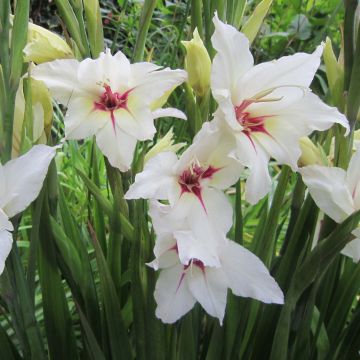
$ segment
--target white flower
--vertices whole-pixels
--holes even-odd
[[[10,251],[12,244],[12,236],[10,232],[14,229],[9,219],[21,212],[37,197],[42,187],[43,182],[47,173],[48,167],[56,152],[56,147],[51,147],[43,145],[36,145],[24,155],[16,159],[10,161],[3,165],[0,164],[0,274],[4,271],[5,261]]]
[[[297,161],[301,154],[299,139],[310,134],[313,130],[326,130],[336,122],[349,129],[347,119],[335,109],[324,104],[309,88],[320,62],[323,46],[319,46],[313,54],[298,53],[291,56],[286,56],[274,61],[264,63],[254,66],[254,61],[249,49],[249,42],[245,35],[237,31],[234,27],[224,24],[214,15],[215,31],[211,41],[217,53],[213,61],[212,72],[212,92],[219,105],[214,121],[222,128],[227,130],[229,140],[235,144],[232,154],[245,166],[249,167],[251,172],[246,185],[246,198],[251,203],[255,203],[269,192],[271,181],[268,170],[268,162],[270,157],[276,159],[279,163],[291,166],[293,170],[297,170]]]
[[[169,90],[186,80],[186,72],[181,70],[162,69],[156,65],[147,62],[131,64],[122,52],[118,52],[113,57],[108,49],[106,53],[101,53],[98,59],[86,59],[81,62],[74,60],[59,60],[39,65],[33,70],[33,77],[44,82],[56,100],[68,108],[65,120],[65,134],[67,139],[83,139],[96,134],[97,144],[112,165],[123,171],[129,170],[137,140],[151,140],[156,130],[153,123],[155,118],[165,116],[172,116],[184,118],[184,114],[175,109],[161,109],[152,111],[152,103],[159,99]]]
[[[222,140],[222,132],[206,123],[195,139],[194,143],[185,151],[179,159],[173,152],[160,153],[149,160],[145,165],[143,172],[136,175],[135,182],[125,195],[125,199],[134,199],[143,198],[147,199],[168,200],[172,208],[172,217],[177,219],[177,222],[186,221],[200,242],[209,249],[209,254],[213,254],[213,247],[209,244],[214,243],[210,239],[217,236],[217,232],[226,235],[232,224],[232,207],[222,190],[226,189],[237,181],[240,175],[242,168],[238,161],[228,157],[229,149],[226,142]],[[217,264],[216,256],[210,256],[206,259],[201,260],[207,264]]]
[[[302,176],[303,181],[307,186],[312,197],[319,208],[332,219],[338,223],[343,221],[354,212],[360,209],[360,145],[350,161],[347,171],[337,167],[328,167],[316,165],[306,166],[299,170]],[[342,251],[343,254],[349,256],[356,262],[360,261],[360,227],[351,232],[357,238],[349,243]]]
[[[218,250],[219,260],[219,267],[207,266],[198,258],[194,256],[185,263],[181,261],[180,256],[181,247],[197,243],[196,237],[185,224],[183,228],[167,234],[162,233],[158,234],[154,252],[156,259],[149,265],[156,270],[161,269],[154,294],[157,305],[156,316],[166,323],[173,323],[193,308],[196,302],[200,303],[207,313],[218,318],[221,325],[224,317],[228,287],[237,296],[250,297],[266,303],[283,304],[283,295],[281,290],[259,258],[243,247],[225,238]],[[152,209],[153,219],[158,216],[163,217],[164,213],[173,211],[170,206],[153,204]],[[162,212],[157,216],[156,211]]]

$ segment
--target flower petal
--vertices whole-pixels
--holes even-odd
[[[346,173],[343,169],[335,167],[327,167],[314,165],[304,167],[299,170],[302,176],[304,182],[309,189],[310,194],[319,208],[336,222],[341,222],[355,210],[352,197],[346,183]]]
[[[237,85],[239,93],[237,100],[237,102],[241,99],[249,99],[267,90],[276,88],[278,87],[287,86],[308,88],[312,81],[319,66],[323,49],[322,45],[318,47],[312,54],[302,53],[297,53],[293,55],[281,57],[280,59],[259,64],[250,69],[239,81]]]
[[[41,64],[35,67],[32,72],[31,76],[36,79],[45,83],[53,97],[59,102],[66,106],[71,99],[78,96],[82,91],[79,86],[77,75],[78,68],[80,63],[77,60],[69,59],[57,60]]]
[[[360,147],[359,145],[355,153],[352,157],[349,164],[347,171],[346,181],[348,185],[349,190],[352,195],[354,199],[355,207],[356,209],[360,209],[360,165],[359,167],[360,161]]]
[[[217,53],[214,58],[212,67],[211,80],[211,85],[214,97],[218,102],[226,98],[231,98],[232,91],[235,91],[235,86],[239,78],[252,68],[254,60],[249,50],[249,42],[247,38],[244,34],[237,31],[233,26],[225,24],[219,20],[217,14],[214,15],[213,22],[216,28],[212,37],[212,44]]]
[[[144,170],[136,175],[134,183],[130,187],[125,196],[126,199],[138,199],[140,198],[149,199],[168,200],[172,191],[178,187],[180,189],[172,170],[174,165],[177,161],[177,156],[172,152],[164,152],[158,154],[149,160],[145,165]],[[176,191],[179,196],[179,190],[178,188]]]
[[[358,228],[351,233],[357,238],[348,243],[343,249],[340,253],[351,258],[354,262],[358,263],[360,260],[360,229]]]
[[[111,121],[96,133],[96,141],[98,146],[109,161],[112,166],[120,169],[120,171],[127,171],[130,167],[133,159],[134,151],[136,146],[137,140],[133,137],[123,132],[120,128],[116,126],[114,127]]]
[[[185,120],[187,119],[186,115],[181,111],[175,108],[161,108],[154,110],[152,113],[153,118],[155,119],[163,117],[172,117],[180,119]]]
[[[259,144],[256,140],[249,137],[243,133],[238,133],[236,136],[237,147],[233,154],[240,163],[250,169],[250,174],[246,181],[245,192],[245,199],[251,204],[255,204],[269,192],[271,188],[271,180],[268,169],[269,156]]]
[[[94,109],[94,104],[92,100],[87,97],[79,97],[70,102],[64,121],[65,123],[65,134],[67,139],[84,139],[93,135],[100,129],[105,126],[107,122],[111,122],[110,112],[103,111]]]
[[[221,257],[222,268],[227,278],[229,287],[230,287],[235,295],[246,297],[250,297],[261,301],[265,303],[272,303],[283,304],[284,300],[282,291],[281,290],[276,282],[260,259],[248,250],[232,241],[229,241],[227,246],[223,247],[223,251]]]
[[[180,263],[175,266],[161,271],[157,281],[154,295],[157,305],[156,312],[156,316],[161,319],[165,323],[173,323],[176,321],[192,309],[196,302],[195,298],[193,296],[189,291],[187,283],[182,276],[183,272],[183,267]]]
[[[54,157],[56,153],[56,147],[51,147],[43,145],[36,145],[25,154],[18,158],[7,162],[3,167],[6,184],[6,197],[0,199],[0,206],[9,218],[14,216],[24,210],[38,195],[41,189],[51,161]]]
[[[225,312],[228,285],[226,277],[221,269],[209,268],[201,269],[197,266],[191,265],[191,269],[189,269],[186,278],[190,291],[192,294],[205,310],[210,315],[218,318],[221,326],[222,324]]]
[[[12,239],[12,234],[6,230],[0,230],[0,273],[1,275],[4,270],[5,266],[5,261],[11,251],[13,238]]]

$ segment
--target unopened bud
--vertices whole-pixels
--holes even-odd
[[[318,147],[314,145],[314,143],[307,137],[302,137],[299,142],[302,153],[298,161],[298,164],[300,167],[305,166],[317,164],[319,165],[323,165],[323,158],[321,152]]]
[[[197,96],[202,97],[207,93],[210,87],[211,60],[207,51],[200,37],[197,29],[195,29],[193,33],[193,39],[189,41],[182,41],[182,44],[186,47],[185,68],[188,73],[188,82],[194,91]]]

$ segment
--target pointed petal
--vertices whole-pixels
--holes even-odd
[[[214,15],[213,22],[216,28],[212,37],[212,44],[217,53],[214,58],[213,63],[211,77],[211,85],[214,97],[218,102],[226,98],[231,98],[232,92],[236,90],[235,86],[239,78],[252,68],[253,64],[253,58],[249,50],[249,42],[246,36],[238,31],[232,26],[225,24],[219,20],[217,14]]]
[[[282,291],[281,290],[276,282],[260,259],[248,250],[232,241],[229,241],[227,246],[223,247],[223,252],[221,255],[222,268],[228,281],[229,286],[235,295],[246,297],[250,297],[261,301],[265,303],[270,303],[283,304],[284,300]]]
[[[145,165],[144,170],[135,176],[135,183],[131,185],[125,196],[126,199],[136,199],[141,198],[148,199],[169,200],[169,195],[175,187],[179,187],[176,181],[176,179],[172,170],[174,165],[177,161],[177,155],[172,152],[164,152],[158,154],[149,160]],[[179,188],[177,192],[179,195]]]
[[[316,95],[309,91],[306,91],[303,97],[289,106],[282,109],[275,114],[285,122],[286,121],[292,124],[302,132],[303,136],[309,135],[312,131],[316,130],[323,131],[328,129],[336,123],[342,125],[346,130],[346,135],[349,131],[349,125],[345,116],[338,111],[335,107],[331,107],[327,105]],[[268,106],[270,106],[269,102]]]
[[[118,109],[113,112],[116,124],[121,130],[127,133],[135,138],[139,140],[145,140],[152,139],[156,131],[153,121],[153,115],[149,108],[148,108],[141,103],[141,99],[137,98],[131,94],[128,99],[128,109]]]
[[[195,304],[196,300],[190,292],[186,280],[182,277],[183,271],[183,267],[180,263],[175,266],[161,271],[156,286],[154,295],[157,305],[156,312],[156,316],[161,319],[165,323],[173,323],[179,319],[189,311],[192,309]]]
[[[35,67],[32,72],[31,76],[37,80],[44,82],[50,91],[51,94],[56,100],[64,105],[67,105],[71,99],[78,96],[81,92],[77,76],[78,67],[80,63],[76,60],[70,59],[58,60],[41,64]]]
[[[341,254],[342,254],[351,258],[354,262],[358,263],[360,260],[360,228],[356,229],[351,233],[357,238],[350,242],[345,246],[341,252]]]
[[[251,139],[243,133],[238,133],[236,136],[237,147],[234,153],[234,155],[239,162],[250,169],[250,174],[246,181],[245,194],[246,200],[251,204],[255,204],[269,192],[271,188],[271,180],[268,169],[269,156],[255,139]]]
[[[100,129],[105,126],[107,122],[111,122],[110,113],[105,111],[95,110],[93,101],[89,98],[85,97],[79,97],[70,102],[64,121],[65,123],[65,135],[67,139],[78,139],[76,140],[84,139],[93,135]]]
[[[96,141],[98,146],[103,153],[108,159],[112,166],[120,169],[120,171],[126,171],[130,168],[133,158],[133,156],[137,141],[135,138],[127,134],[117,127],[117,125],[114,129],[112,122],[108,122],[104,127],[97,132],[96,137]]]
[[[38,195],[41,189],[51,161],[56,154],[56,147],[51,147],[43,145],[36,145],[25,154],[18,158],[7,162],[3,167],[6,183],[6,194],[5,199],[1,198],[0,201],[0,207],[2,208],[9,218],[14,216],[27,208],[27,207]]]
[[[238,88],[241,94],[237,100],[244,99],[248,99],[253,97],[257,94],[264,92],[266,90],[284,86],[303,87],[308,88],[311,83],[320,64],[323,47],[319,46],[312,54],[300,53],[293,55],[281,57],[280,59],[259,64],[250,69],[240,80],[237,85]]]
[[[182,70],[172,70],[168,68],[160,70],[146,72],[146,70],[151,70],[148,65],[145,65],[145,70],[140,68],[142,63],[138,63],[135,68],[133,64],[131,66],[132,76],[132,80],[130,87],[134,89],[133,94],[145,104],[149,106],[156,100],[163,96],[168,91],[186,81],[187,77],[187,73]],[[143,75],[139,77],[139,71]]]
[[[153,118],[155,119],[163,117],[172,117],[180,119],[185,120],[187,119],[186,115],[181,111],[175,108],[161,108],[153,111],[152,114]]]
[[[354,199],[355,207],[356,209],[360,209],[360,165],[359,167],[360,161],[360,147],[359,145],[356,151],[353,155],[350,161],[347,172],[346,181],[348,185],[349,190],[352,195]]]
[[[217,247],[213,247],[209,244],[194,236],[195,235],[192,231],[188,230],[180,230],[178,231],[174,231],[173,235],[177,243],[178,257],[183,265],[188,265],[192,259],[197,259],[201,261],[205,266],[220,267],[220,261],[218,255]]]
[[[5,266],[5,261],[8,256],[10,252],[12,247],[12,243],[13,239],[12,238],[12,234],[6,230],[0,230],[0,273],[1,275],[4,270]]]
[[[352,197],[346,183],[346,172],[342,169],[334,167],[327,167],[314,165],[304,167],[299,170],[302,176],[304,182],[309,189],[309,191],[317,206],[326,214],[338,223],[342,221],[355,210]]]
[[[107,51],[100,54],[99,58],[95,59],[87,58],[80,63],[78,71],[78,79],[82,87],[88,89],[95,95],[100,94],[103,89],[104,84],[108,85],[115,91],[123,92],[129,89],[130,81],[130,63],[124,54],[120,51],[113,56],[111,54],[108,48]]]
[[[228,286],[226,277],[221,269],[209,268],[201,269],[195,265],[191,265],[191,269],[189,269],[186,278],[190,291],[192,294],[205,310],[210,315],[218,318],[221,326],[222,324],[226,306],[227,290]]]

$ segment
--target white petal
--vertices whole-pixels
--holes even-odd
[[[360,209],[360,147],[359,145],[355,153],[352,157],[349,164],[347,171],[346,181],[348,185],[349,190],[352,195],[354,199],[355,207],[356,209]]]
[[[148,108],[143,104],[141,99],[137,98],[134,94],[130,94],[127,105],[128,105],[128,109],[119,109],[114,112],[115,121],[117,126],[123,131],[127,133],[135,138],[139,140],[145,140],[152,139],[156,131],[153,121],[153,115],[149,108]]]
[[[236,144],[233,136],[217,127],[214,123],[205,122],[195,138],[193,143],[181,156],[178,163],[176,164],[175,171],[179,173],[188,168],[190,163],[195,160],[204,168],[210,166],[215,169],[219,169],[208,180],[208,186],[215,187],[221,189],[227,189],[238,180],[244,167],[236,160],[228,156]]]
[[[0,230],[14,231],[13,230],[13,226],[8,217],[2,209],[0,207]]]
[[[220,261],[218,255],[217,247],[213,246],[209,246],[210,244],[206,242],[202,241],[202,239],[197,238],[193,232],[189,230],[181,230],[179,231],[174,231],[173,235],[177,242],[178,256],[182,264],[187,265],[193,259],[198,259],[206,266],[220,267]]]
[[[65,105],[67,105],[71,99],[78,96],[81,92],[81,90],[78,81],[77,74],[78,68],[80,63],[77,60],[69,59],[57,60],[41,64],[35,67],[32,72],[32,77],[36,79],[44,82],[50,91],[51,95],[59,102]]]
[[[230,240],[227,245],[228,246],[223,247],[223,252],[221,255],[222,268],[228,280],[228,283],[234,294],[243,297],[250,297],[266,303],[272,303],[283,304],[284,301],[282,292],[278,285],[265,266],[259,258],[243,247]]]
[[[12,247],[12,243],[13,239],[12,238],[12,234],[6,230],[0,230],[0,273],[1,275],[4,270],[5,265],[5,261],[8,256],[10,252]]]
[[[343,169],[334,167],[327,167],[314,165],[304,167],[299,170],[302,176],[303,181],[307,186],[312,197],[319,208],[336,222],[341,222],[355,210],[352,197],[346,183],[346,173]]]
[[[299,128],[303,136],[309,135],[312,131],[317,130],[323,131],[328,129],[336,123],[341,125],[346,128],[346,133],[349,133],[349,125],[345,116],[338,111],[335,107],[331,107],[327,105],[316,95],[309,91],[307,91],[303,97],[289,106],[284,108],[276,113],[276,115],[286,121],[290,122],[295,127]],[[270,102],[267,106],[271,106]]]
[[[105,126],[107,122],[111,122],[110,112],[103,111],[94,109],[94,102],[90,98],[86,97],[79,97],[70,102],[64,121],[65,123],[65,134],[67,139],[84,139],[93,135],[100,129]]]
[[[258,94],[270,89],[283,86],[291,86],[308,88],[311,83],[320,64],[323,47],[319,46],[313,54],[299,53],[289,56],[285,56],[277,60],[272,61],[259,64],[250,69],[237,84],[240,94],[238,100],[251,98]]]
[[[135,138],[127,134],[120,129],[116,125],[114,129],[114,127],[111,121],[96,133],[96,141],[98,146],[109,161],[112,166],[120,169],[120,171],[126,171],[130,168],[133,158],[135,148],[137,142]]]
[[[245,192],[245,199],[251,204],[255,204],[269,192],[271,188],[271,180],[268,169],[269,156],[257,142],[256,139],[251,139],[243,133],[237,133],[236,138],[237,148],[234,154],[241,164],[249,168],[250,170],[250,174],[246,181]]]
[[[266,151],[266,152],[280,164],[288,164],[295,172],[297,169],[297,162],[302,153],[299,144],[299,139],[303,136],[290,120],[285,121],[282,119],[276,117],[269,119],[265,122],[265,128],[268,133],[258,132],[253,133],[252,135],[257,141]]]
[[[222,270],[223,269],[205,268],[203,272],[199,267],[192,265],[187,271],[186,280],[192,294],[205,310],[210,315],[218,318],[221,326],[222,324],[226,305],[227,291],[228,285],[227,280]]]
[[[99,58],[95,59],[87,58],[80,63],[78,71],[78,80],[82,87],[87,89],[94,94],[98,94],[102,91],[105,84],[110,86],[113,91],[118,92],[123,92],[129,89],[130,79],[130,65],[129,61],[124,54],[120,51],[113,56],[111,54],[109,48],[107,51],[100,54]]]
[[[179,187],[173,172],[172,169],[177,160],[177,156],[172,152],[164,152],[158,154],[149,160],[145,165],[144,170],[135,176],[135,183],[131,185],[125,196],[126,199],[140,199],[138,198],[150,199],[169,200],[169,194],[175,187]],[[179,195],[179,190],[177,192]]]
[[[51,147],[43,145],[37,145],[32,148],[24,155],[8,162],[3,167],[3,169],[6,181],[6,197],[0,199],[0,206],[10,218],[24,210],[30,203],[36,199],[41,189],[51,161],[54,157],[56,153],[56,147]]]
[[[249,50],[249,42],[246,36],[238,31],[232,26],[225,24],[219,20],[217,14],[214,15],[213,22],[216,28],[212,37],[212,44],[217,53],[214,58],[213,62],[211,78],[211,84],[214,96],[219,101],[230,95],[230,99],[232,92],[235,91],[235,86],[239,78],[249,70],[253,65],[253,58]],[[219,92],[219,90],[226,90],[230,93],[227,94]]]
[[[150,263],[146,264],[156,270],[161,269],[172,267],[176,265],[179,261],[179,257],[176,251],[176,241],[171,233],[162,233],[157,235],[154,250],[155,259]]]
[[[158,99],[171,89],[179,85],[185,81],[187,77],[187,73],[182,70],[172,70],[168,68],[160,70],[147,72],[140,68],[140,64],[136,64],[136,68],[131,64],[132,77],[133,75],[131,86],[134,89],[132,93],[138,98],[141,99],[142,103],[150,106],[152,102]],[[141,78],[138,73],[140,71],[142,75]],[[145,69],[149,69],[148,64]]]
[[[345,246],[341,252],[341,254],[342,254],[351,258],[354,262],[358,263],[360,260],[360,229],[358,228],[351,233],[357,238],[350,242]]]
[[[153,118],[156,119],[162,117],[172,117],[180,119],[185,120],[187,119],[186,115],[181,111],[175,108],[159,108],[161,109],[157,109],[152,112]]]
[[[156,286],[154,295],[157,305],[156,312],[156,316],[161,319],[165,323],[173,323],[176,321],[192,309],[195,304],[196,300],[190,292],[186,280],[182,277],[183,271],[183,265],[178,264],[171,268],[161,270]]]

